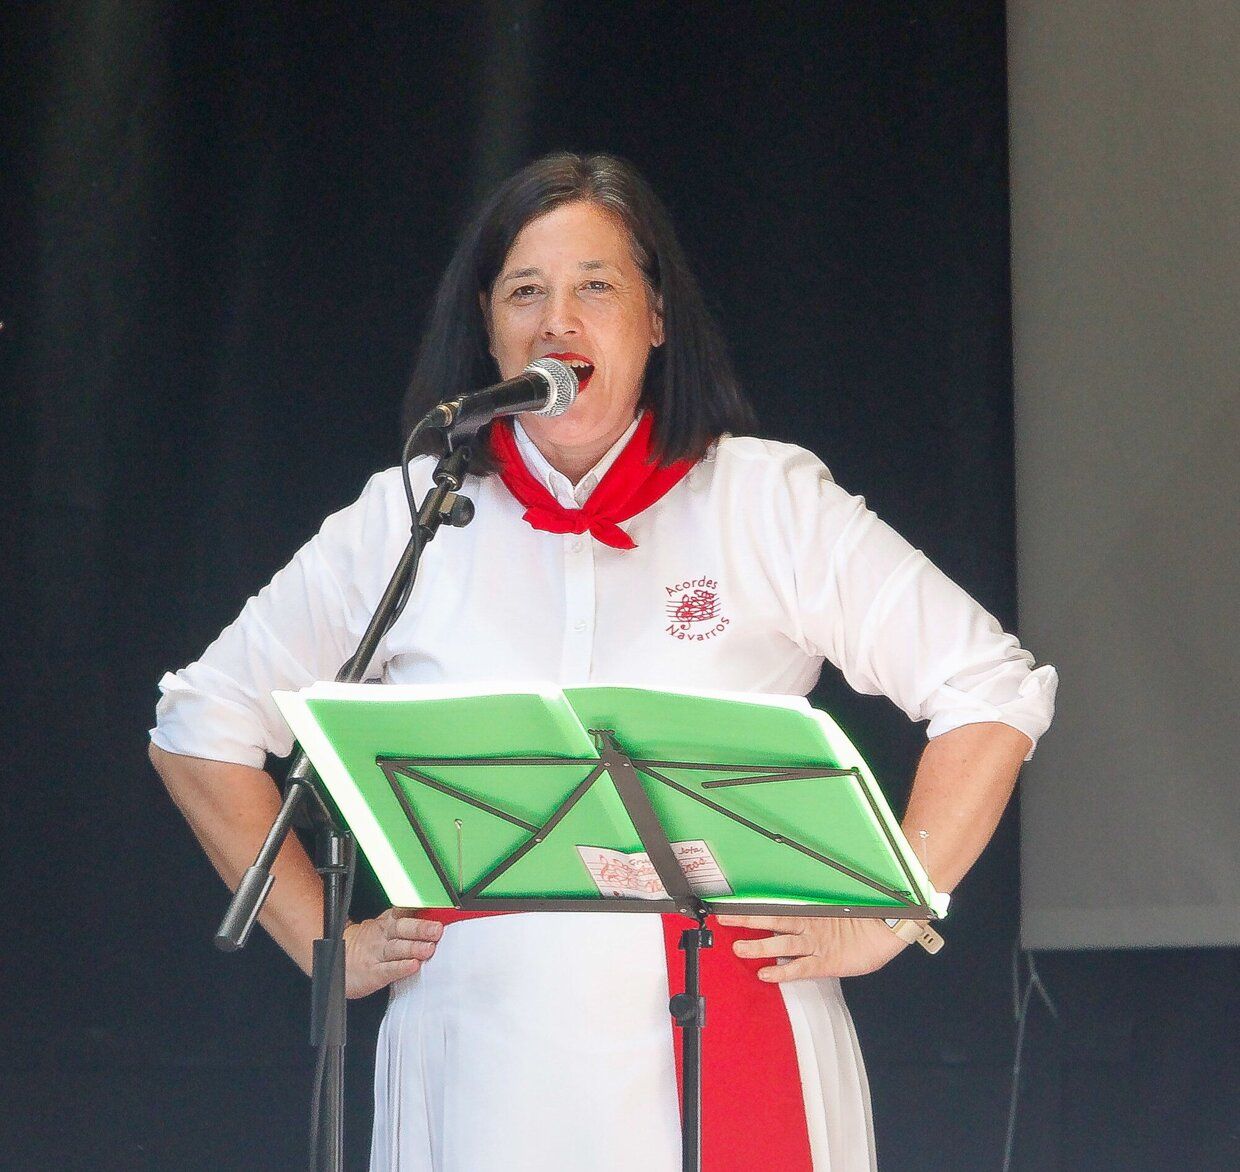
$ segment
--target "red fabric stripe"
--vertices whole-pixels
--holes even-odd
[[[445,909],[421,909],[418,913],[419,918],[435,921],[445,925],[464,920],[493,916],[507,913],[484,911],[466,911],[453,908]]]
[[[620,549],[635,549],[635,543],[618,525],[640,513],[668,492],[691,470],[693,463],[685,459],[664,467],[652,461],[650,446],[654,416],[648,411],[644,413],[635,432],[580,510],[563,507],[527,468],[519,452],[510,424],[503,420],[493,425],[490,435],[491,452],[497,463],[501,479],[517,501],[526,508],[524,518],[533,528],[555,533],[590,533],[601,543]]]
[[[769,932],[720,925],[710,916],[707,925],[713,933],[713,946],[700,952],[700,988],[706,999],[706,1022],[702,1037],[702,1166],[705,1172],[746,1172],[758,1166],[789,1172],[813,1172],[795,1042],[779,986],[760,981],[755,973],[773,961],[741,959],[731,949],[735,940],[766,938]],[[665,914],[663,922],[670,989],[683,989],[684,954],[679,948],[681,932],[694,923],[687,918]],[[676,1038],[675,1053],[678,1089],[683,1083],[681,1046]]]
[[[711,917],[708,921],[715,944],[700,953],[701,989],[707,1000],[706,1026],[703,1032],[703,1169],[707,1172],[748,1172],[758,1165],[787,1172],[812,1172],[812,1161],[794,1040],[779,987],[759,981],[755,973],[771,961],[739,959],[731,947],[736,940],[767,937],[768,932],[721,926]],[[662,916],[669,990],[683,989],[684,953],[679,949],[680,933],[694,922],[681,916]],[[418,914],[444,924],[502,913],[429,908]],[[680,1038],[673,1038],[678,1090],[683,1082]]]

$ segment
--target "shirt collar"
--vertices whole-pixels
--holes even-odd
[[[568,507],[581,507],[611,467],[635,432],[642,415],[640,411],[631,424],[595,465],[574,486],[563,473],[552,467],[526,433],[519,419],[513,420],[513,433],[517,448],[528,469],[542,483],[561,505]]]

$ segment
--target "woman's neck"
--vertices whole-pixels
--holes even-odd
[[[587,448],[561,448],[545,440],[533,440],[535,445],[551,467],[563,474],[574,487],[602,458],[612,445],[613,440],[601,445],[592,445]]]
[[[550,466],[565,476],[574,487],[595,467],[632,424],[631,420],[614,433],[589,443],[578,445],[557,443],[550,437],[538,433],[538,428],[524,427],[527,436]]]

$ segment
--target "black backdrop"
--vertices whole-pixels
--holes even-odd
[[[426,303],[471,199],[522,161],[551,148],[608,149],[637,162],[669,203],[769,434],[804,444],[1003,620],[1015,624],[1002,4],[606,5],[486,2],[304,6],[63,3],[7,9],[4,43],[6,268],[0,351],[7,403],[5,725],[2,850],[6,899],[2,1161],[13,1167],[266,1168],[298,1166],[309,1080],[306,983],[264,938],[230,959],[209,947],[225,895],[144,761],[158,675],[189,660],[314,529],[398,452],[398,404]],[[1060,1021],[1034,1010],[1013,1166],[1035,1168],[1216,1166],[1236,1137],[1225,1117],[1228,969],[1219,953],[1041,957]],[[883,1169],[997,1169],[1002,1163],[1013,1051],[1011,967],[1016,928],[1016,826],[1011,816],[958,895],[941,958],[907,956],[847,989],[870,1067]],[[884,701],[855,697],[829,671],[816,695],[853,734],[900,806],[923,737]],[[353,1006],[349,1133],[355,1163],[369,1138],[369,1061],[382,998]]]

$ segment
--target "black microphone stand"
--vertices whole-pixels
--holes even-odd
[[[274,880],[270,870],[304,802],[316,831],[316,867],[324,884],[323,935],[313,946],[311,1044],[321,1051],[323,1094],[316,1093],[312,1144],[314,1172],[343,1172],[343,1081],[347,1007],[343,934],[347,919],[355,845],[323,789],[305,753],[298,747],[287,775],[283,803],[252,866],[245,873],[215,936],[216,947],[229,952],[243,948]],[[421,504],[409,542],[355,651],[335,677],[338,682],[360,682],[381,640],[412,591],[421,553],[444,523],[461,528],[472,520],[475,508],[469,499],[459,495],[473,449],[468,441],[453,447],[449,435],[449,448],[439,460],[433,475],[434,486]]]

